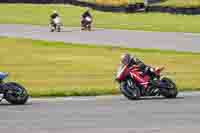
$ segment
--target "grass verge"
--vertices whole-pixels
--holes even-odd
[[[60,42],[55,42],[39,41],[27,39],[4,38],[0,38],[0,59],[1,61],[0,70],[10,72],[10,80],[17,81],[26,87],[31,95],[35,97],[44,96],[80,96],[114,94],[119,93],[118,84],[114,81],[115,73],[119,60],[120,55],[125,52],[130,52],[131,54],[135,54],[147,63],[153,66],[158,66],[163,65],[167,68],[165,74],[175,80],[180,90],[196,90],[200,89],[199,80],[200,82],[200,61],[199,63],[200,54],[170,51],[151,50],[135,49],[129,49],[114,47],[102,47],[90,45],[68,44]]]
[[[198,33],[200,32],[200,28],[199,24],[200,20],[200,16],[198,15],[194,16],[190,15],[175,15],[163,13],[138,13],[134,14],[116,13],[110,13],[95,11],[93,9],[92,13],[94,17],[94,27],[104,28],[123,29],[135,30],[158,31],[163,31],[186,32],[191,32]],[[85,8],[78,7],[66,5],[45,5],[23,4],[0,4],[0,23],[9,24],[7,23],[14,24],[25,24],[44,25],[48,25],[49,21],[49,16],[55,8],[57,9],[61,15],[65,26],[80,26],[80,18],[81,14],[85,11]]]

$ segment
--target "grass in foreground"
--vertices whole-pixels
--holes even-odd
[[[150,50],[134,49],[128,49],[112,47],[85,46],[76,44],[65,44],[61,42],[57,42],[35,41],[27,39],[20,39],[0,38],[0,62],[1,60],[0,70],[10,72],[10,79],[18,82],[24,85],[32,96],[68,96],[91,95],[114,94],[119,93],[118,84],[114,82],[115,72],[119,63],[120,55],[125,52],[129,52],[135,54],[147,63],[153,66],[157,66],[164,65],[166,68],[166,74],[177,82],[177,84],[180,90],[195,90],[200,89],[199,80],[200,82],[200,61],[199,63],[200,54],[184,53],[169,51]]]
[[[189,15],[175,15],[160,13],[138,13],[134,14],[116,13],[110,13],[95,11],[93,9],[92,13],[94,17],[94,27],[106,28],[123,29],[136,30],[159,31],[163,31],[186,32],[200,32],[200,28],[199,24],[200,20],[200,15],[195,16]],[[65,26],[80,26],[80,18],[81,14],[85,11],[85,8],[78,7],[66,5],[43,5],[21,4],[0,4],[0,23],[9,24],[7,23],[22,24],[48,25],[49,21],[49,16],[55,8],[60,12]]]

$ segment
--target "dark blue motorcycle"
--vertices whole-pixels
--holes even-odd
[[[29,97],[29,96],[25,88],[21,85],[15,82],[6,82],[2,81],[7,77],[8,77],[8,73],[2,72],[0,72],[0,94],[3,94],[3,96],[1,100],[0,101],[3,99],[7,99],[5,100],[12,104],[25,104],[27,101]]]

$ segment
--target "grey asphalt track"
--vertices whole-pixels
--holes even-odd
[[[86,44],[109,45],[125,47],[138,48],[151,48],[169,50],[185,51],[200,52],[200,34],[183,33],[167,32],[146,32],[138,31],[118,30],[96,29],[95,29],[91,32],[86,32],[80,31],[80,28],[65,28],[59,33],[53,33],[49,32],[49,28],[44,26],[19,25],[11,24],[0,24],[0,36],[19,37],[37,39],[41,40],[58,41]]]
[[[5,101],[0,105],[0,131],[3,133],[189,133],[187,132],[196,133],[200,132],[200,105],[199,107],[200,99],[200,93],[181,93],[177,99],[164,99],[160,97],[154,98],[146,98],[135,101],[130,101],[122,96],[85,97],[59,98],[35,99],[30,99],[26,105],[20,106],[15,106],[7,104]]]

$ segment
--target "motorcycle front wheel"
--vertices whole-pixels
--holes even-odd
[[[164,84],[165,87],[161,89],[161,93],[164,97],[169,98],[176,98],[176,97],[178,93],[178,91],[176,85],[171,79],[164,77],[163,79],[162,77],[161,83]]]
[[[12,104],[25,104],[27,101],[29,97],[29,96],[25,88],[19,84],[14,82],[7,82],[9,83],[5,83],[4,86],[6,90],[5,95],[4,93],[4,97],[6,100],[7,101]]]
[[[136,100],[140,98],[140,89],[138,87],[134,86],[130,87],[132,86],[129,86],[127,81],[124,81],[120,83],[120,90],[123,95],[130,100]]]

